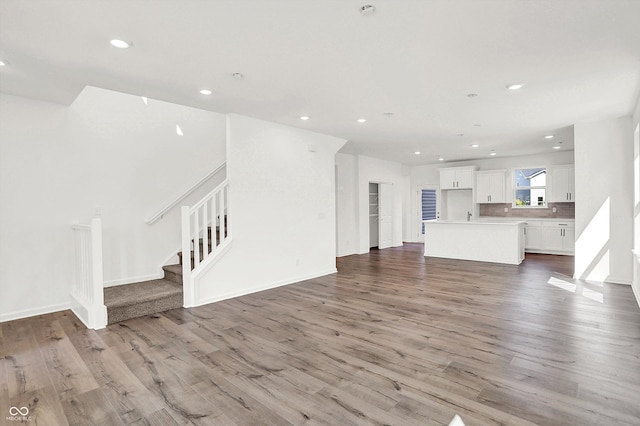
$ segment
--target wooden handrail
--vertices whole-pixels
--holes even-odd
[[[206,175],[197,182],[182,192],[176,197],[166,206],[153,215],[146,219],[145,222],[150,225],[160,219],[169,211],[174,207],[179,204],[182,200],[193,192],[201,186],[205,182],[215,175],[224,168],[226,167],[226,161],[220,165]]]

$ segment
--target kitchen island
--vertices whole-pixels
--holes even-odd
[[[430,220],[423,221],[425,228],[425,243],[424,256],[468,260],[518,265],[523,261],[525,244],[524,221],[495,222],[485,221],[451,221]]]

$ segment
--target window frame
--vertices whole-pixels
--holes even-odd
[[[548,182],[549,174],[549,166],[536,166],[534,167],[516,167],[512,169],[511,178],[512,194],[511,192],[512,200],[512,208],[517,209],[548,209],[549,207],[548,197],[549,193],[549,186]],[[545,185],[527,186],[516,186],[516,173],[521,170],[529,170],[531,169],[540,169],[544,170],[545,176]],[[544,190],[544,198],[543,205],[517,205],[517,192],[523,190],[535,190],[540,189]]]

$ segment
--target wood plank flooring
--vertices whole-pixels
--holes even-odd
[[[88,330],[68,311],[0,324],[0,424],[17,424],[9,418],[9,407],[29,407],[30,424],[45,425],[307,425],[444,425],[457,413],[469,425],[640,425],[640,311],[629,286],[593,284],[571,280],[573,257],[528,255],[521,267],[423,257],[420,243],[400,247],[337,259],[340,273],[193,309],[177,309],[112,325],[101,331]]]

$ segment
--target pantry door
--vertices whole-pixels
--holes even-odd
[[[379,241],[378,248],[381,249],[391,247],[393,242],[393,184],[385,183],[378,183],[378,190],[379,216]]]

